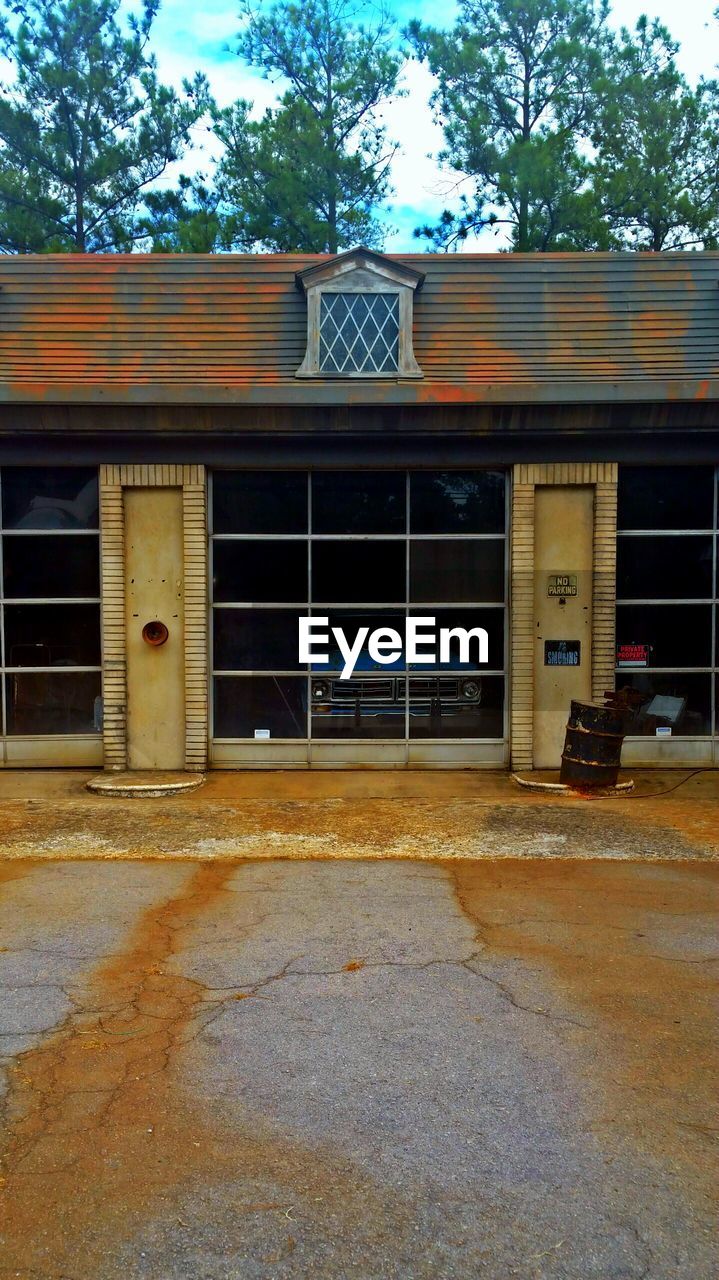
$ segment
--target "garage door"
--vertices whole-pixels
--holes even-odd
[[[503,764],[507,757],[506,707],[507,481],[502,471],[235,471],[215,471],[211,481],[212,650],[212,760],[221,766],[296,767],[449,767]],[[437,661],[408,661],[406,650],[380,662],[363,645],[350,679],[344,679],[339,632],[350,646],[358,635],[385,631],[405,638],[408,619],[434,618],[436,631],[456,632]],[[316,647],[317,661],[302,663],[298,646],[299,619],[326,619],[327,645]],[[478,644],[462,645],[460,632],[485,631],[488,646],[483,661]]]

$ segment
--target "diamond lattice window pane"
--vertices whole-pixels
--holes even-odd
[[[397,294],[369,293],[328,293],[321,295],[319,368],[322,373],[355,373],[370,374],[398,372],[399,324],[399,298]]]

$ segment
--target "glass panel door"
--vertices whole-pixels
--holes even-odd
[[[507,483],[503,471],[342,471],[217,471],[212,478],[211,516],[213,685],[213,756],[217,763],[325,763],[408,764],[414,750],[424,764],[457,762],[459,744],[466,744],[466,761],[502,763],[506,740]],[[436,664],[406,661],[405,631],[409,619],[432,616],[447,630],[485,628],[489,637],[489,662],[481,662],[473,640],[465,652],[456,633]],[[298,618],[327,619],[322,628],[328,637],[321,659],[302,667],[298,658]],[[357,637],[381,632],[384,650],[361,643],[351,680],[341,678],[344,662],[336,632],[352,647]]]

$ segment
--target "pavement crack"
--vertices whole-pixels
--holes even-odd
[[[91,1165],[95,1157],[93,1145],[127,1107],[129,1097],[151,1077],[167,1072],[176,1049],[182,1042],[182,1031],[203,998],[202,984],[166,970],[183,929],[191,928],[209,900],[220,891],[234,866],[215,863],[198,866],[185,890],[159,908],[153,906],[140,921],[127,951],[117,953],[117,959],[104,957],[104,965],[89,985],[88,998],[73,997],[64,985],[45,983],[24,984],[31,989],[43,987],[61,989],[71,1004],[69,1012],[40,1045],[20,1053],[9,1071],[11,1085],[5,1106],[8,1134],[2,1165],[6,1183],[3,1193],[19,1178],[51,1172],[55,1175],[74,1164]],[[92,1000],[93,990],[105,998]]]
[[[348,976],[354,972],[377,969],[406,969],[422,971],[435,966],[452,966],[465,967],[467,959],[471,959],[475,953],[466,958],[448,957],[437,957],[423,961],[397,960],[359,961],[356,966],[348,971],[347,964],[338,969],[325,969],[291,970],[287,976]]]
[[[564,1014],[559,1013],[540,1006],[525,1005],[519,1001],[512,990],[506,983],[467,961],[467,966],[471,972],[493,986],[510,1005],[517,1010],[535,1015],[551,1021],[561,1022],[578,1027],[584,1030],[592,1030],[589,1024]]]

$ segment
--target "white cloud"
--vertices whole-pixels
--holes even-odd
[[[717,37],[717,24],[712,15],[717,6],[717,0],[682,0],[681,4],[674,0],[620,0],[614,5],[611,17],[612,25],[616,28],[623,26],[632,29],[641,15],[646,14],[651,18],[658,17],[668,28],[671,34],[681,45],[677,61],[682,72],[695,83],[701,76],[713,76],[719,63],[719,41]]]

